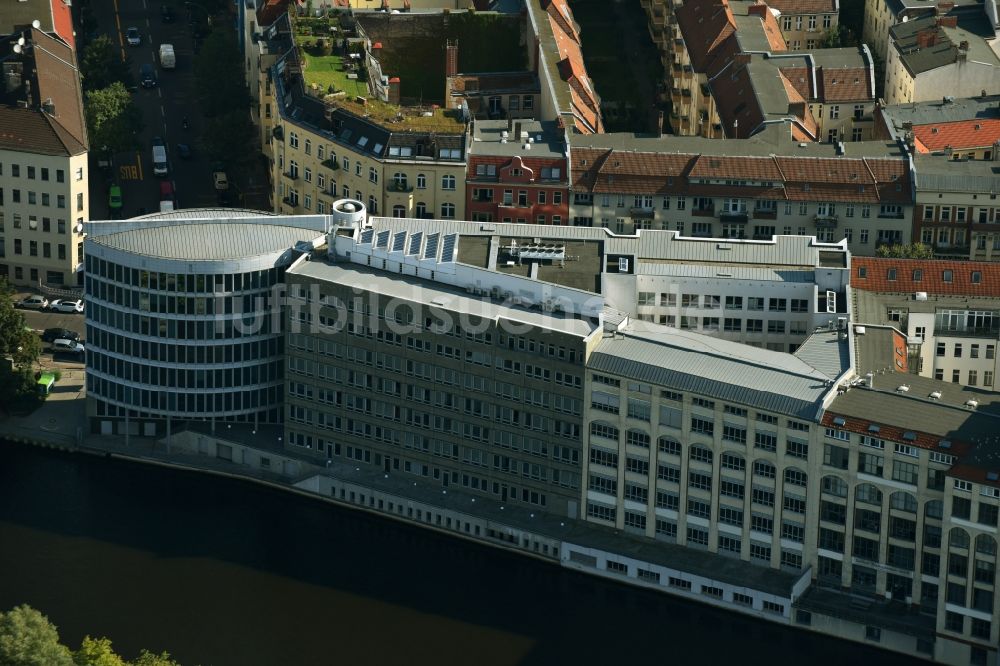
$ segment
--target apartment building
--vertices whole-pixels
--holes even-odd
[[[893,26],[917,19],[940,16],[955,16],[964,22],[970,18],[974,20],[985,15],[985,4],[979,0],[950,0],[934,3],[928,3],[924,0],[865,0],[862,41],[869,46],[878,61],[885,64],[890,47],[890,30]]]
[[[916,260],[859,257],[854,259],[851,282],[856,302],[856,319],[859,323],[894,327],[906,336],[905,370],[913,374],[968,386],[993,390],[997,373],[996,351],[1000,334],[1000,273],[994,263],[970,261]],[[872,367],[864,371],[885,370]]]
[[[839,0],[774,0],[767,5],[780,13],[778,20],[787,50],[793,50],[822,48],[824,33],[838,30],[840,5]]]
[[[996,199],[1000,186],[1000,180],[995,171],[995,162],[970,160],[967,156],[957,160],[958,153],[919,155],[914,160],[918,175],[913,238],[933,247],[936,257],[946,259],[969,259],[979,261],[990,261],[1000,257],[1000,236],[995,227],[1000,218],[1000,207]]]
[[[468,218],[475,222],[510,222],[561,225],[569,222],[568,134],[553,121],[509,121],[477,121],[472,126],[465,186],[467,200],[465,206]]]
[[[995,143],[1000,140],[1000,96],[979,94],[974,97],[961,98],[943,97],[930,101],[890,106],[880,104],[876,110],[875,136],[880,139],[902,140],[909,144],[914,154],[946,154],[952,159],[994,160],[997,154]]]
[[[965,21],[959,27],[957,15],[916,19],[893,26],[889,32],[889,45],[885,70],[886,74],[884,98],[889,105],[925,101],[947,97],[971,97],[979,95],[992,95],[1000,92],[1000,58],[989,44],[994,37],[993,27],[985,18]]]
[[[83,259],[83,222],[89,218],[88,142],[76,56],[72,48],[60,39],[33,27],[0,39],[10,44],[21,38],[26,40],[20,51],[7,56],[4,65],[5,88],[0,97],[0,260],[0,276],[19,286],[64,288],[82,285],[82,275],[77,271]]]
[[[706,238],[770,239],[774,234],[815,236],[824,243],[845,239],[853,255],[872,255],[879,244],[908,242],[912,226],[913,176],[909,159],[899,144],[870,142],[835,144],[788,144],[778,127],[769,133],[734,145],[697,138],[643,138],[619,134],[590,137],[571,137],[572,198],[569,212],[575,226],[604,226],[623,234],[639,228],[672,229],[684,235]]]

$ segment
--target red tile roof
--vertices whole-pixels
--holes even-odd
[[[880,439],[916,446],[923,449],[940,450],[938,445],[944,438],[939,436],[915,431],[916,440],[904,439],[903,435],[906,429],[840,414],[828,409],[822,419],[822,424],[827,427],[836,428],[863,435],[870,435],[869,426],[874,424],[880,427],[876,436]],[[946,451],[950,455],[960,457],[972,450],[972,446],[967,443],[951,440],[951,448]],[[846,423],[842,425],[834,425],[834,418],[844,418]]]
[[[780,182],[784,179],[773,157],[720,156],[712,156],[698,155],[695,159],[689,174],[689,178],[716,179],[735,179],[759,181],[773,181]]]
[[[914,125],[913,130],[916,148],[920,152],[940,151],[949,146],[954,149],[978,148],[992,146],[994,142],[1000,140],[1000,119],[990,118],[983,118],[928,125]]]
[[[686,45],[692,66],[697,72],[707,72],[707,66],[715,55],[715,51],[737,30],[735,19],[727,0],[689,0],[674,10],[675,15]]]
[[[561,78],[569,84],[572,109],[575,116],[581,121],[576,128],[583,133],[602,133],[604,129],[601,114],[599,97],[586,70],[581,48],[581,40],[571,11],[566,0],[541,0],[541,5],[548,15],[549,23],[560,57],[558,67]]]
[[[790,88],[795,90],[801,99],[808,101],[814,98],[811,88],[811,79],[808,67],[785,67],[779,69],[783,83],[791,98]]]
[[[934,295],[1000,297],[1000,264],[989,262],[902,259],[854,256],[851,283],[853,288],[875,292],[904,293],[924,292]],[[972,281],[974,272],[978,272],[980,276],[978,284]],[[951,274],[951,281],[945,281],[945,275],[948,270]],[[890,280],[890,269],[895,269],[894,279]]]
[[[843,102],[868,100],[874,97],[869,85],[871,80],[868,68],[847,67],[837,68],[821,67],[817,79],[818,89],[817,98],[826,102]]]

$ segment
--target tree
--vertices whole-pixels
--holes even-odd
[[[119,50],[107,35],[100,35],[88,44],[84,50],[80,66],[81,75],[84,88],[88,91],[104,89],[116,82],[131,84],[132,80],[128,62],[122,60],[119,54]]]
[[[879,246],[876,250],[876,255],[881,257],[916,259],[933,259],[933,249],[931,246],[917,242],[918,243],[883,245]]]
[[[203,115],[211,118],[237,111],[247,113],[250,105],[250,99],[243,72],[243,62],[237,44],[229,31],[217,30],[210,33],[203,43],[194,65],[197,90]]]
[[[147,650],[143,650],[140,655],[135,661],[131,662],[131,666],[182,666],[170,657],[169,653],[165,651],[159,654],[152,653]]]
[[[0,278],[0,356],[10,357],[16,367],[30,369],[38,359],[41,349],[40,341],[34,331],[27,326],[23,313],[15,309],[13,303],[13,290],[4,280]]]
[[[141,113],[134,103],[131,95],[122,82],[116,82],[107,87],[87,92],[85,110],[91,146],[102,148],[106,147],[112,152],[121,152],[134,149],[138,146],[137,136],[144,126]]]
[[[27,605],[20,605],[5,613],[0,613],[0,664],[7,666],[74,666],[70,650],[60,643],[57,629],[43,614]]]
[[[855,39],[851,30],[846,26],[841,24],[837,26],[828,28],[824,30],[819,39],[819,44],[820,48],[836,48],[849,46],[855,43]]]
[[[107,638],[93,638],[88,635],[83,640],[79,649],[73,653],[73,661],[76,666],[128,666],[127,662],[112,650],[112,642]]]
[[[213,160],[236,166],[242,165],[252,159],[254,152],[254,127],[246,111],[237,110],[207,119],[205,132],[203,140],[206,152],[211,156]]]

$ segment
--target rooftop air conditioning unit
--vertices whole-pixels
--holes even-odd
[[[977,408],[979,403],[977,400],[973,399],[969,399],[964,403],[966,407],[973,410]]]
[[[939,391],[934,391],[929,394],[929,398],[933,399],[934,400],[940,400],[943,394]]]
[[[896,388],[896,392],[901,393],[908,393],[909,391],[909,386],[904,384],[902,385],[901,385]]]
[[[914,295],[914,299],[917,301],[926,301],[928,300],[928,296],[927,292],[916,292]]]

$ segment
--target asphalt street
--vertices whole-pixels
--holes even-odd
[[[169,0],[91,0],[90,5],[98,24],[98,34],[107,34],[119,47],[121,57],[129,63],[136,87],[133,93],[136,105],[142,113],[146,125],[138,138],[139,150],[132,152],[115,154],[112,168],[103,174],[97,169],[95,150],[92,155],[91,219],[109,219],[108,188],[116,183],[122,187],[123,200],[122,217],[132,217],[141,213],[159,211],[161,179],[172,183],[178,208],[187,208],[218,205],[211,177],[211,163],[199,144],[203,125],[195,91],[194,60],[194,42],[183,3]],[[163,138],[167,148],[170,172],[164,179],[153,175],[151,147],[154,135]],[[176,69],[165,70],[159,66],[158,47],[164,43],[173,44],[176,55]],[[138,87],[140,67],[144,64],[154,65],[159,85],[154,88]],[[137,27],[142,37],[141,45],[131,47],[124,36],[129,27]],[[190,145],[195,153],[191,159],[180,160],[177,149],[178,142]],[[161,7],[164,3],[174,7],[175,21],[167,23],[161,19]],[[181,127],[184,116],[190,121],[188,130]]]

